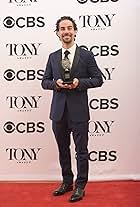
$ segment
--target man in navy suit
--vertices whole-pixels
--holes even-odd
[[[59,196],[73,190],[73,178],[74,176],[71,167],[70,139],[70,134],[72,133],[75,146],[77,165],[77,175],[75,183],[75,187],[73,192],[69,200],[71,202],[79,201],[84,197],[85,193],[85,187],[87,183],[88,179],[88,122],[90,117],[89,112],[87,90],[88,89],[102,86],[103,83],[102,74],[97,65],[94,56],[92,52],[88,51],[77,46],[75,39],[77,31],[77,26],[75,22],[71,17],[67,16],[63,16],[57,21],[56,26],[56,33],[62,43],[62,48],[50,54],[48,60],[45,72],[42,81],[42,85],[43,89],[53,90],[53,96],[50,113],[50,118],[52,121],[52,128],[55,136],[59,151],[59,159],[62,172],[63,181],[59,188],[54,191],[53,194],[55,196]],[[69,59],[69,73],[70,77],[69,82],[65,82],[65,65],[62,64],[65,54],[67,52],[67,59]]]

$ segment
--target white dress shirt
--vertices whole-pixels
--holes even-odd
[[[62,59],[64,59],[64,55],[65,57],[64,53],[67,49],[70,53],[68,56],[69,59],[71,64],[70,67],[72,67],[74,57],[76,48],[76,44],[75,44],[70,48],[68,49],[62,48]]]

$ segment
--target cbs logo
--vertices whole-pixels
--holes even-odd
[[[89,159],[91,162],[102,161],[102,162],[109,161],[116,161],[117,159],[117,152],[113,150],[109,151],[102,150],[100,151],[91,151],[89,154]]]
[[[4,75],[3,75],[6,80],[9,81],[13,81],[15,78],[20,81],[29,80],[33,80],[37,79],[38,80],[42,80],[43,74],[44,74],[44,70],[20,70],[15,72],[13,69],[7,69],[4,73]]]
[[[44,124],[43,122],[39,122],[35,123],[36,122],[31,122],[23,123],[25,122],[20,122],[16,124],[10,121],[9,121],[5,123],[3,129],[4,127],[4,131],[9,134],[14,133],[12,132],[16,131],[21,134],[26,133],[36,133],[34,132],[43,133],[45,130]]]
[[[117,109],[119,106],[118,102],[118,98],[107,99],[105,98],[97,99],[93,98],[95,99],[90,100],[89,105],[91,109],[95,110],[100,109],[100,110],[109,109],[109,108],[112,109]]]
[[[3,20],[3,25],[7,28],[11,28],[15,26],[15,25],[20,28],[28,27],[27,28],[38,26],[36,27],[43,27],[45,26],[44,17],[36,17],[38,18],[32,17],[20,17],[16,19],[12,18],[14,17],[8,16]]]

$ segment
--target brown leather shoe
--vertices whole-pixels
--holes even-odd
[[[82,189],[78,187],[76,188],[75,189],[70,199],[68,200],[71,202],[76,202],[82,200],[85,195],[85,193],[84,189]]]
[[[62,183],[60,187],[53,192],[54,197],[55,196],[59,196],[65,194],[65,193],[73,190],[73,185],[72,184],[70,185],[71,184]]]

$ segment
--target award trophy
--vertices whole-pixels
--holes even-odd
[[[62,66],[64,70],[64,81],[63,79],[64,83],[65,84],[71,84],[74,82],[71,80],[70,71],[70,62],[68,58],[64,58],[62,61]]]

